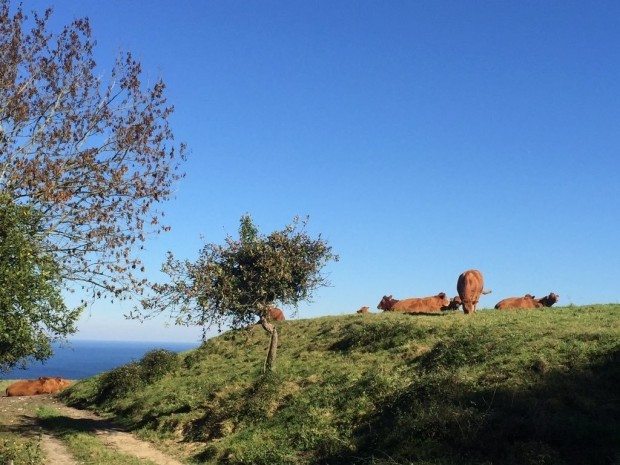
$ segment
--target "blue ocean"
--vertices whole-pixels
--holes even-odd
[[[31,362],[25,370],[17,369],[0,374],[0,379],[31,379],[43,376],[54,376],[70,379],[79,379],[89,377],[135,360],[139,360],[147,352],[153,349],[162,348],[178,352],[184,351],[198,347],[200,343],[150,342],[120,341],[96,341],[74,340],[54,347],[54,355],[45,362]]]

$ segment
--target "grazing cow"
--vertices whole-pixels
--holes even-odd
[[[25,380],[16,382],[10,385],[6,389],[6,396],[30,396],[35,395],[56,393],[68,387],[71,383],[67,380],[56,377],[41,377],[36,380]]]
[[[268,311],[267,320],[274,321],[284,321],[285,317],[282,310],[276,307],[269,307]]]
[[[546,307],[550,307],[558,301],[560,296],[552,292],[547,296],[537,299],[539,303]]]
[[[517,309],[515,308],[529,309],[538,308],[543,306],[532,294],[527,294],[522,297],[512,297],[504,299],[499,302],[495,305],[495,309],[500,309],[504,310],[509,309]]]
[[[445,293],[442,292],[435,296],[420,298],[411,298],[400,300],[395,299],[391,296],[384,296],[376,308],[386,311],[391,311],[407,313],[440,313],[442,307],[449,306],[450,302]]]
[[[369,307],[365,306],[362,307],[355,312],[358,314],[365,314],[369,313]]]
[[[448,306],[440,308],[443,311],[458,310],[459,308],[462,304],[462,302],[459,296],[455,296],[454,298],[450,299],[450,302]]]
[[[462,302],[463,308],[465,314],[475,313],[477,304],[481,294],[488,294],[492,291],[484,291],[484,280],[480,271],[476,270],[467,270],[460,275],[457,282],[457,291]]]

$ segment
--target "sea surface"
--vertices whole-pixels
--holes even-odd
[[[162,348],[177,352],[181,352],[198,347],[200,343],[150,342],[122,341],[98,341],[72,340],[60,346],[56,345],[54,349],[54,355],[45,362],[31,362],[25,370],[15,369],[5,373],[0,373],[0,379],[31,379],[46,376],[60,377],[68,379],[82,379],[133,361],[137,361],[147,352],[153,349]]]

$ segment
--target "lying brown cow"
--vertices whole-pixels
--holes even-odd
[[[449,304],[448,306],[440,308],[442,309],[440,310],[447,311],[454,310],[458,310],[459,308],[462,304],[462,302],[459,296],[455,296],[454,298],[450,299]]]
[[[56,393],[70,386],[70,381],[56,377],[41,377],[36,380],[28,380],[18,381],[10,385],[6,389],[6,396],[30,396],[35,395]]]
[[[523,297],[515,297],[503,299],[495,305],[495,309],[514,309],[519,308],[528,309],[546,307],[550,307],[559,300],[559,295],[551,292],[549,295],[539,299],[536,299],[532,294],[527,294]]]
[[[480,271],[476,270],[467,270],[460,275],[457,282],[457,290],[463,306],[464,313],[467,314],[474,313],[481,294],[488,294],[492,291],[484,291],[484,280]]]
[[[369,313],[369,307],[365,306],[362,307],[355,312],[358,314],[365,314]]]
[[[534,296],[530,294],[526,294],[525,296],[521,297],[512,297],[504,299],[499,302],[495,305],[495,309],[513,309],[518,308],[529,309],[543,307],[543,304],[536,300]]]
[[[411,298],[400,300],[395,299],[391,296],[384,296],[376,308],[386,311],[390,311],[408,313],[440,313],[442,308],[448,306],[450,302],[445,293],[442,292],[435,296],[420,298]]]
[[[286,319],[282,310],[276,307],[270,307],[268,310],[268,314],[267,319],[271,321],[283,321]]]

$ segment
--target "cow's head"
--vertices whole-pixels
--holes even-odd
[[[535,296],[530,294],[526,294],[524,297],[524,298],[529,299],[534,299],[535,297]]]
[[[463,310],[465,314],[470,314],[475,312],[475,305],[477,304],[469,300],[463,300],[462,302]]]
[[[436,297],[440,299],[442,307],[446,307],[450,305],[450,298],[449,300],[444,292],[440,292]]]
[[[454,298],[450,299],[449,304],[446,306],[441,308],[441,310],[458,310],[461,304],[462,304],[461,300],[459,296],[455,296]]]
[[[69,380],[58,378],[59,388],[59,390],[65,389],[71,385],[71,383]]]
[[[537,300],[540,302],[540,303],[547,307],[550,307],[558,301],[560,296],[552,292],[549,295]]]
[[[397,301],[397,300],[392,298],[392,295],[388,296],[384,296],[378,305],[377,308],[385,311],[391,311],[393,306]]]
[[[358,309],[356,313],[361,314],[369,313],[369,307],[365,306],[364,306],[359,309]]]

